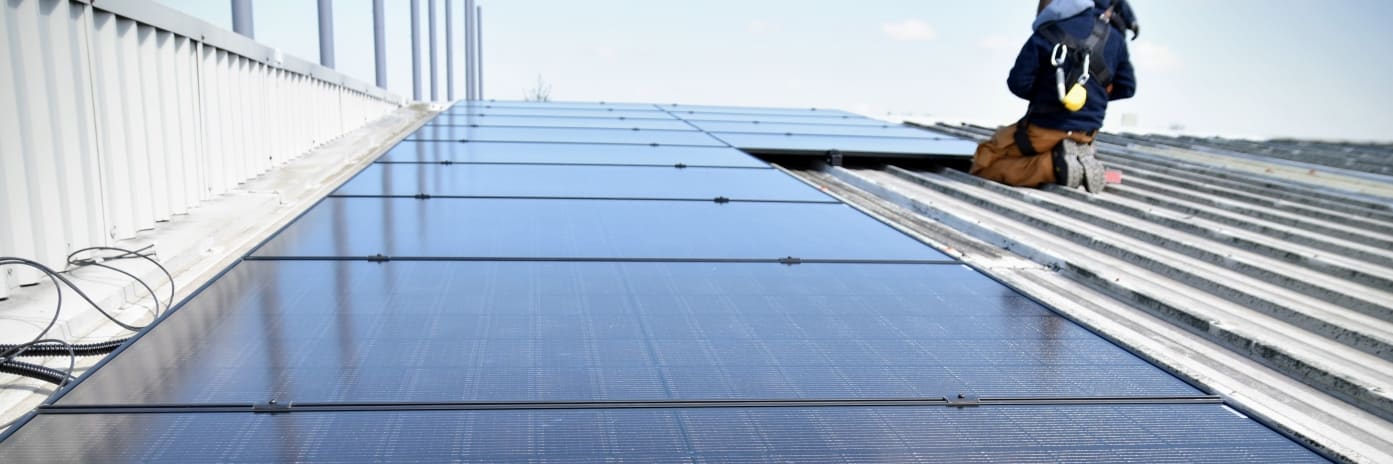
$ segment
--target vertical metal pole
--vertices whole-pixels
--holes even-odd
[[[376,86],[385,89],[387,86],[387,74],[385,36],[384,0],[373,0],[374,50]]]
[[[438,101],[439,94],[438,89],[437,48],[436,19],[436,11],[435,0],[427,0],[428,4],[428,35],[429,65],[430,77],[429,75],[431,101]]]
[[[423,97],[421,73],[421,64],[419,12],[420,0],[411,0],[410,4],[411,18],[410,22],[411,26],[412,62],[412,77],[413,99],[416,101],[421,101]]]
[[[465,32],[464,36],[465,54],[465,71],[467,91],[466,99],[470,101],[476,100],[475,89],[475,75],[476,67],[474,58],[475,42],[475,20],[474,15],[475,9],[473,0],[464,0],[465,10]]]
[[[453,75],[454,67],[453,44],[453,11],[452,4],[457,0],[444,0],[445,28],[444,40],[445,46],[445,60],[446,90],[447,100],[451,101],[455,100],[454,85],[455,80]]]
[[[331,0],[318,0],[319,45],[320,59],[321,65],[330,68],[335,68],[334,49],[334,42],[332,8]]]
[[[231,0],[232,20],[234,32],[250,38],[254,38],[254,24],[251,0]]]
[[[484,91],[484,56],[483,51],[482,6],[477,6],[475,15],[476,49],[476,82],[477,88],[475,92],[476,99],[481,100],[485,100]]]

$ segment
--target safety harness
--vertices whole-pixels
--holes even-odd
[[[1100,16],[1095,20],[1093,28],[1089,35],[1081,40],[1068,34],[1060,27],[1058,22],[1049,23],[1040,27],[1037,31],[1047,42],[1055,44],[1050,55],[1051,64],[1055,67],[1057,91],[1062,104],[1071,112],[1080,110],[1086,102],[1087,92],[1084,85],[1090,80],[1096,81],[1105,88],[1111,83],[1112,75],[1106,64],[1105,48],[1112,29],[1111,24]],[[1024,156],[1033,156],[1038,154],[1029,140],[1027,130],[1029,113],[1018,122],[1014,138],[1018,147]]]

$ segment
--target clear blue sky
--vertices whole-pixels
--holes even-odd
[[[553,100],[611,101],[839,108],[879,117],[915,116],[996,124],[1019,118],[1025,104],[1008,93],[1003,82],[1016,52],[1028,36],[1036,0],[911,1],[719,0],[680,2],[658,0],[478,0],[484,8],[486,98],[518,99],[541,78],[551,86]],[[1112,105],[1108,129],[1119,129],[1122,113],[1135,114],[1142,130],[1181,127],[1188,133],[1240,136],[1277,136],[1393,140],[1393,84],[1393,0],[1288,1],[1274,0],[1132,0],[1142,25],[1141,39],[1129,43],[1139,75],[1138,97]],[[254,2],[257,39],[311,61],[318,58],[315,0],[258,0]],[[334,0],[338,69],[370,83],[373,77],[370,0]],[[389,88],[410,97],[409,1],[387,0]],[[193,15],[230,29],[228,0],[160,0]],[[457,71],[456,96],[463,96],[462,71]],[[463,47],[457,47],[457,65],[462,65]],[[462,0],[456,0],[455,15],[462,15]]]

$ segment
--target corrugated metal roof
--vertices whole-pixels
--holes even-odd
[[[1286,141],[1263,144],[1215,139],[1105,135],[1099,139],[1100,157],[1110,168],[1124,172],[1124,180],[1099,196],[1055,186],[1038,189],[1014,188],[986,181],[952,169],[914,170],[891,165],[855,168],[831,167],[793,172],[859,206],[960,254],[965,261],[1052,303],[1065,312],[1174,370],[1233,398],[1247,410],[1273,420],[1290,433],[1353,461],[1386,462],[1393,457],[1393,395],[1393,236],[1393,179],[1379,174],[1377,148]],[[983,139],[993,130],[974,126],[936,125],[932,130]],[[1361,153],[1358,163],[1337,160],[1344,148]],[[1305,158],[1312,148],[1320,147],[1321,156]]]

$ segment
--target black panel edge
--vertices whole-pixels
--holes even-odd
[[[809,150],[764,148],[742,148],[746,153],[756,156],[794,156],[824,158],[834,151],[844,157],[850,157],[880,159],[911,159],[932,160],[959,161],[970,159],[973,155],[922,153],[884,152],[845,150],[837,149]],[[712,134],[714,138],[717,134]]]
[[[531,257],[485,256],[390,256],[382,254],[365,256],[247,256],[242,261],[356,261],[377,262],[400,261],[431,262],[566,262],[589,263],[705,263],[728,264],[781,264],[786,265],[809,264],[929,265],[956,265],[964,263],[957,260],[887,260],[865,259],[808,259],[793,257],[771,258],[666,258],[662,257],[648,258],[620,257]]]
[[[496,200],[556,200],[579,201],[645,201],[690,202],[741,203],[792,204],[841,204],[841,202],[830,198],[826,200],[794,200],[733,198],[721,197],[708,198],[644,197],[599,197],[577,196],[540,196],[518,195],[442,195],[421,193],[417,194],[340,194],[334,193],[327,196],[331,198],[360,199],[387,198],[430,199],[473,199]]]
[[[447,166],[462,165],[532,166],[596,167],[624,167],[647,168],[720,169],[734,169],[767,170],[773,168],[767,165],[761,166],[749,165],[745,166],[729,165],[717,165],[680,162],[673,164],[646,164],[624,163],[577,163],[555,162],[491,162],[469,161],[389,161],[377,160],[373,164],[388,165],[443,165]]]
[[[445,142],[468,143],[518,143],[572,145],[612,145],[635,146],[666,147],[716,148],[731,148],[729,144],[723,145],[713,144],[709,145],[687,144],[667,144],[655,142],[594,142],[572,141],[549,141],[527,140],[500,140],[478,139],[405,139],[400,142],[417,142],[440,143]],[[726,143],[713,137],[714,142]]]
[[[959,407],[1069,406],[1127,405],[1160,405],[1223,404],[1223,400],[1216,396],[1092,397],[1032,397],[974,398],[968,401],[960,395],[957,397],[923,398],[896,398],[766,399],[692,400],[664,400],[642,401],[614,400],[580,401],[548,401],[422,402],[299,402],[273,400],[261,403],[103,405],[45,406],[39,408],[40,414],[58,415],[105,414],[195,413],[269,413],[399,411],[457,411],[598,409],[660,409],[869,407],[923,407],[928,406]]]
[[[561,126],[497,125],[459,124],[428,124],[422,127],[434,127],[448,129],[458,128],[467,129],[512,129],[531,130],[540,129],[571,130],[586,131],[584,130],[603,131],[660,132],[689,133],[701,131],[701,129],[672,129],[616,126],[612,127],[590,126]],[[614,121],[631,121],[636,119],[621,119],[615,118]],[[669,121],[664,119],[647,119],[652,120]]]

